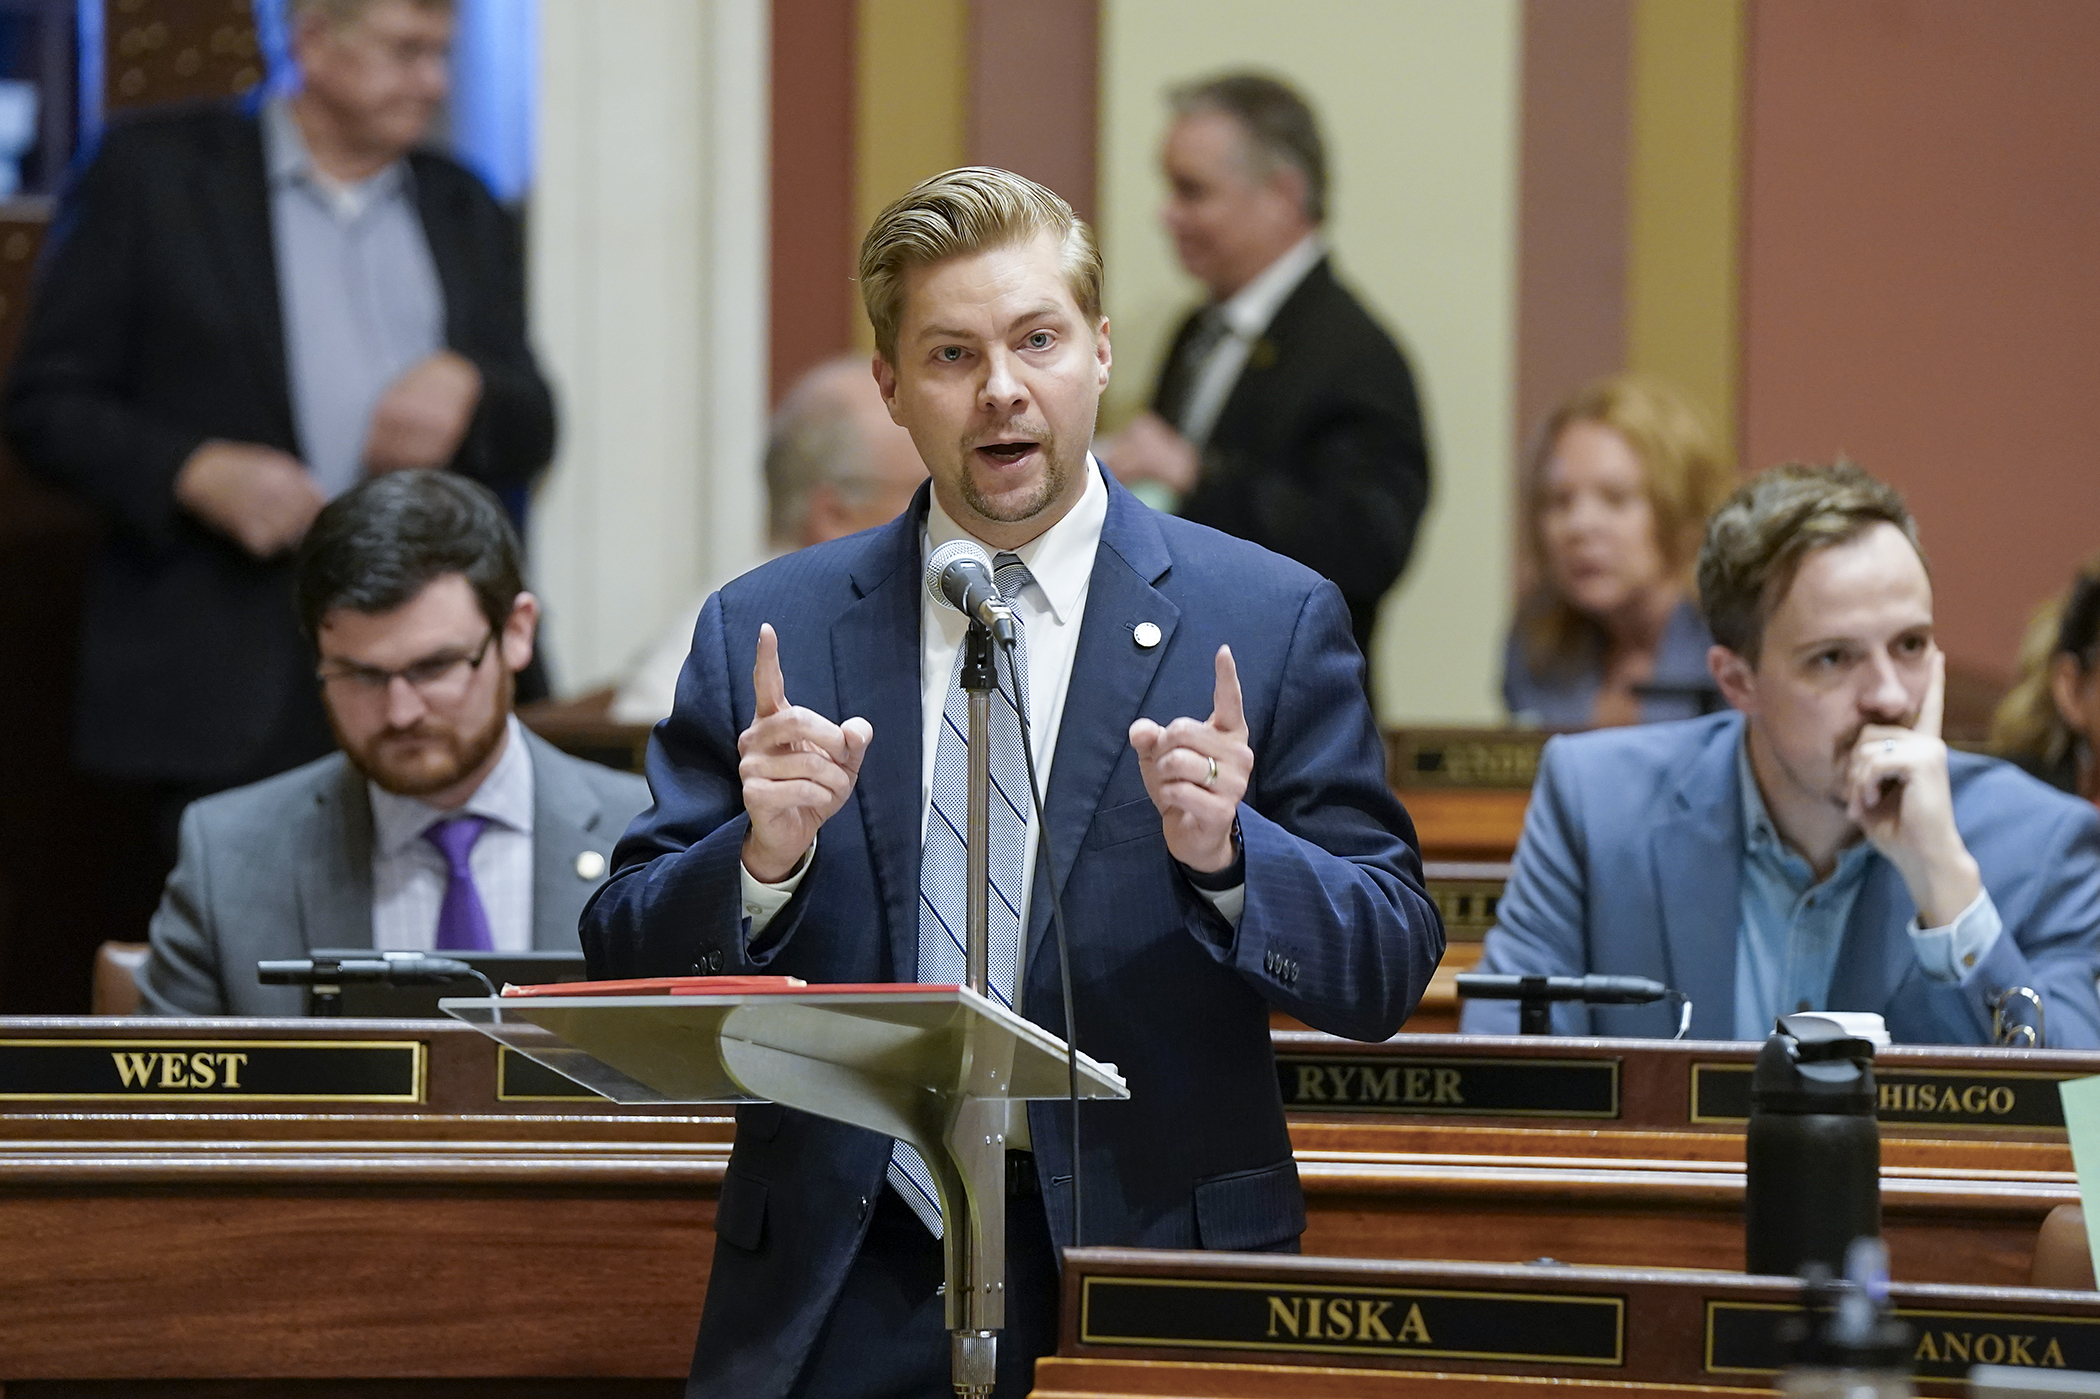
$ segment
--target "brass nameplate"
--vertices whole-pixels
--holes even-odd
[[[1545,734],[1402,731],[1395,733],[1391,780],[1399,788],[1480,788],[1530,790],[1536,774]]]
[[[427,1049],[423,1042],[358,1040],[54,1039],[0,1041],[0,1100],[367,1102],[421,1103],[425,1098]]]
[[[1621,1297],[1289,1285],[1272,1282],[1089,1276],[1083,1280],[1079,1332],[1081,1343],[1108,1346],[1278,1351],[1611,1366],[1623,1364],[1625,1300]]]
[[[1895,1314],[1909,1324],[1915,1336],[1911,1366],[1916,1375],[1927,1378],[1964,1379],[1973,1363],[2087,1371],[2100,1367],[2100,1317],[1947,1311],[1899,1308]],[[1705,1367],[1710,1373],[1776,1374],[1785,1364],[1786,1350],[1777,1333],[1786,1318],[1800,1314],[1794,1305],[1707,1302]]]
[[[604,1100],[600,1094],[542,1065],[507,1046],[498,1046],[498,1096],[499,1101],[545,1101]]]
[[[1971,1129],[2033,1128],[2063,1130],[2064,1122],[2057,1084],[2077,1074],[2028,1071],[1973,1070],[1945,1071],[1890,1069],[1875,1067],[1878,1096],[1877,1117],[1882,1124],[1938,1126]],[[1696,1063],[1691,1066],[1690,1120],[1695,1123],[1739,1123],[1749,1119],[1752,1065],[1745,1063]]]
[[[1495,922],[1498,903],[1505,887],[1501,880],[1452,880],[1432,878],[1425,881],[1427,892],[1440,910],[1448,941],[1480,942]]]
[[[1285,1108],[1308,1111],[1477,1116],[1532,1116],[1616,1118],[1620,1115],[1620,1065],[1617,1059],[1558,1060],[1509,1057],[1453,1057],[1338,1055],[1279,1055],[1279,1083]]]

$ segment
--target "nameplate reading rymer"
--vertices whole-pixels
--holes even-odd
[[[127,1101],[423,1102],[426,1077],[426,1047],[421,1041],[177,1039],[53,1039],[0,1041],[0,1100],[77,1099]]]
[[[1613,1297],[1363,1287],[1295,1286],[1276,1282],[1091,1276],[1083,1279],[1079,1336],[1083,1344],[1128,1347],[1222,1349],[1610,1366],[1623,1364],[1625,1300]]]
[[[1875,1078],[1878,1093],[1877,1116],[1880,1123],[1970,1128],[2033,1128],[2062,1130],[2065,1125],[2057,1083],[2076,1074],[2026,1071],[1973,1070],[1955,1071],[1891,1069],[1876,1065]],[[1752,1065],[1745,1063],[1709,1063],[1692,1064],[1690,1118],[1695,1123],[1744,1122],[1749,1118]]]
[[[2100,1318],[1900,1308],[1895,1312],[1912,1330],[1912,1370],[1922,1378],[1964,1379],[1972,1363],[2088,1371],[2100,1368]],[[1777,1374],[1785,1364],[1787,1349],[1778,1332],[1786,1318],[1800,1314],[1796,1306],[1708,1301],[1705,1369],[1716,1374]]]
[[[1561,1060],[1514,1057],[1448,1057],[1291,1054],[1277,1057],[1283,1105],[1290,1110],[1393,1114],[1615,1118],[1620,1115],[1620,1064],[1612,1059]]]

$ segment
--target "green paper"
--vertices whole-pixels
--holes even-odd
[[[2061,1081],[2058,1085],[2072,1152],[2080,1199],[2084,1214],[2089,1252],[2093,1251],[2094,1223],[2100,1220],[2100,1076]],[[2094,1252],[2096,1276],[2100,1276],[2100,1252]]]

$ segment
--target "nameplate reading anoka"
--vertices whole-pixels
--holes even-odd
[[[1620,1064],[1612,1059],[1561,1060],[1512,1057],[1440,1057],[1345,1055],[1283,1055],[1277,1059],[1283,1105],[1289,1110],[1420,1115],[1510,1116],[1617,1118],[1620,1114]]]
[[[421,1041],[313,1040],[62,1039],[0,1041],[0,1100],[371,1102],[421,1103],[425,1097],[427,1049]]]
[[[2100,1317],[1925,1310],[1899,1307],[1895,1314],[1912,1328],[1912,1372],[1924,1378],[1963,1379],[1973,1363],[2087,1371],[2100,1367]],[[1784,1304],[1707,1302],[1705,1370],[1718,1374],[1775,1374],[1785,1365],[1787,1349],[1779,1337],[1779,1327],[1799,1309]]]
[[[2058,1083],[2077,1074],[2028,1071],[1971,1070],[1953,1071],[1892,1069],[1876,1066],[1877,1116],[1880,1123],[1983,1129],[2023,1128],[2063,1130],[2064,1122]],[[1750,1115],[1751,1064],[1695,1063],[1691,1067],[1691,1121],[1698,1123],[1744,1122]]]
[[[1313,1352],[1371,1356],[1616,1366],[1623,1363],[1625,1302],[1621,1297],[1292,1285],[1276,1282],[1091,1276],[1083,1279],[1079,1333],[1082,1343],[1101,1346]]]

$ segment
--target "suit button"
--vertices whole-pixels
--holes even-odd
[[[722,965],[722,953],[718,950],[708,952],[706,960],[709,973],[719,973]]]
[[[870,1203],[868,1197],[863,1196],[858,1199],[857,1220],[865,1221],[869,1213]]]
[[[705,968],[702,962],[695,962],[691,967],[691,973],[695,975],[701,975],[705,974]]]

